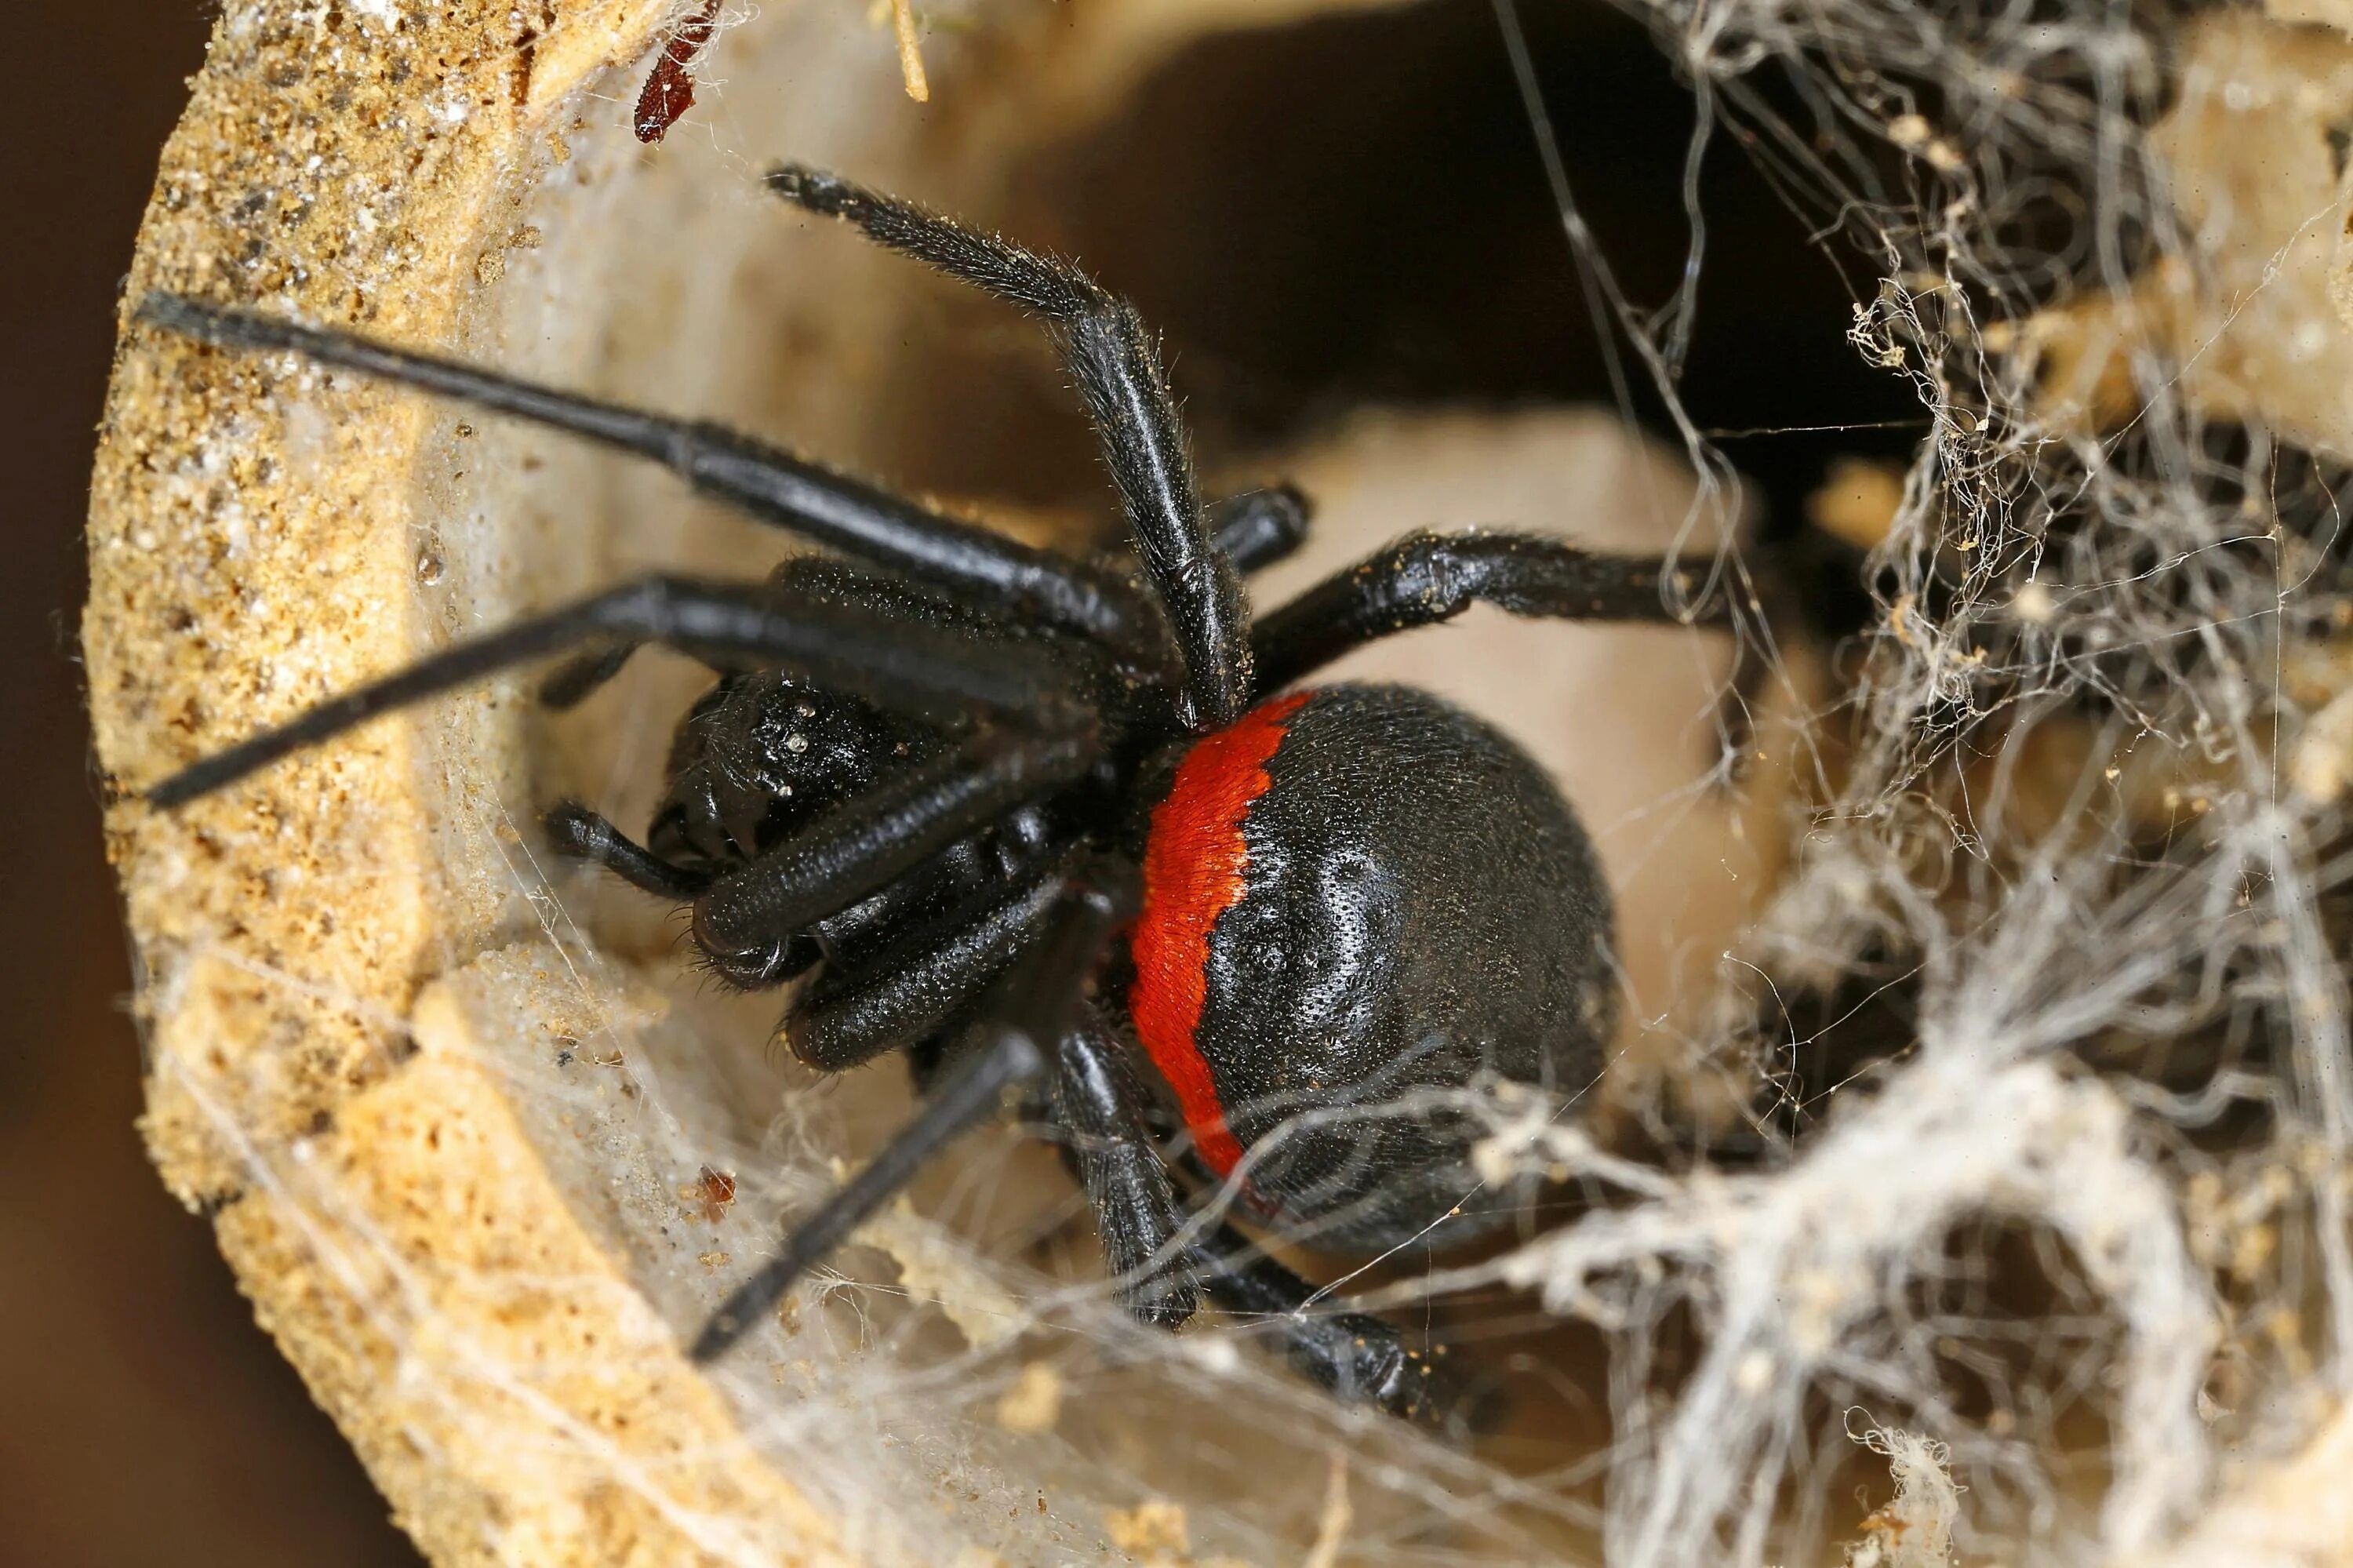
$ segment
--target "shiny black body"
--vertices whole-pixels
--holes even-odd
[[[1292,715],[1245,823],[1246,891],[1213,927],[1198,1041],[1239,1142],[1255,1152],[1248,1184],[1293,1233],[1321,1246],[1370,1255],[1420,1241],[1458,1242],[1513,1210],[1512,1194],[1482,1192],[1469,1167],[1475,1126],[1442,1102],[1484,1079],[1501,1078],[1573,1095],[1597,1080],[1615,1014],[1609,895],[1588,841],[1550,782],[1520,748],[1479,719],[1412,687],[1339,685],[1321,688]]]
[[[773,173],[772,191],[1037,313],[1060,345],[1095,425],[1128,530],[1128,549],[1088,559],[1029,547],[728,429],[617,407],[345,334],[161,294],[142,302],[140,320],[221,347],[277,352],[431,390],[652,459],[706,493],[830,553],[793,558],[763,583],[650,576],[459,642],[183,769],[147,794],[173,808],[372,717],[522,662],[572,652],[542,691],[552,707],[578,703],[649,641],[702,659],[720,678],[679,726],[665,797],[641,845],[583,804],[559,803],[545,817],[550,842],[691,910],[692,941],[715,976],[746,989],[797,981],[783,1031],[803,1061],[835,1071],[904,1049],[927,1089],[920,1114],[729,1297],[692,1348],[715,1357],[940,1150],[1019,1086],[1087,1190],[1124,1303],[1146,1322],[1183,1323],[1201,1298],[1265,1322],[1299,1366],[1340,1394],[1424,1420],[1448,1409],[1434,1361],[1382,1319],[1311,1307],[1318,1292],[1220,1221],[1196,1223],[1162,1153],[1175,1123],[1132,1034],[1122,928],[1134,918],[1151,814],[1190,750],[1235,723],[1257,697],[1364,642],[1489,601],[1525,615],[1718,620],[1662,562],[1593,556],[1556,540],[1500,535],[1415,535],[1253,622],[1240,577],[1295,547],[1306,524],[1301,499],[1280,489],[1202,507],[1156,350],[1133,309],[1069,266],[811,170]],[[1341,687],[1311,700],[1271,766],[1275,784],[1247,822],[1252,888],[1212,931],[1205,1030],[1263,1199],[1352,1245],[1388,1247],[1467,1191],[1468,1132],[1447,1110],[1413,1105],[1414,1090],[1461,1091],[1486,1073],[1570,1091],[1591,1079],[1609,1022],[1609,904],[1583,839],[1548,780],[1493,732],[1421,694]],[[1296,1111],[1330,1118],[1277,1136]]]

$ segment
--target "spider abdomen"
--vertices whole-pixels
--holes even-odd
[[[1139,1036],[1175,1092],[1203,1161],[1222,1177],[1240,1169],[1256,1202],[1329,1246],[1371,1250],[1400,1244],[1460,1208],[1448,1240],[1504,1211],[1500,1197],[1479,1203],[1468,1166],[1474,1128],[1447,1100],[1486,1075],[1573,1093],[1597,1076],[1613,1016],[1609,898],[1589,842],[1546,775],[1514,745],[1482,722],[1430,694],[1406,687],[1335,685],[1271,699],[1188,750],[1154,818],[1145,854],[1145,902],[1130,939],[1137,974],[1130,1002]]]

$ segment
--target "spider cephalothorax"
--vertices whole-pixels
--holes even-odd
[[[1475,718],[1408,687],[1297,684],[1352,647],[1488,602],[1524,615],[1664,620],[1692,594],[1657,561],[1593,556],[1554,539],[1495,534],[1415,535],[1253,621],[1239,578],[1298,545],[1304,503],[1280,488],[1203,507],[1154,344],[1132,308],[1071,267],[817,172],[786,166],[767,178],[776,194],[1039,313],[1065,355],[1096,426],[1129,529],[1130,551],[1096,560],[1060,556],[989,534],[717,427],[659,418],[336,333],[162,295],[142,303],[142,319],[223,346],[280,351],[432,389],[658,459],[702,490],[829,551],[789,559],[763,585],[650,577],[457,645],[185,770],[149,793],[170,807],[367,718],[520,662],[584,648],[543,690],[554,706],[577,702],[649,641],[702,658],[720,678],[680,724],[664,797],[642,847],[584,805],[559,803],[545,819],[554,844],[692,909],[691,939],[721,979],[751,989],[797,980],[783,1031],[797,1055],[825,1071],[908,1050],[928,1090],[916,1119],[786,1239],[703,1330],[694,1353],[715,1356],[940,1149],[1022,1084],[1086,1189],[1124,1303],[1145,1321],[1181,1324],[1201,1298],[1270,1321],[1303,1368],[1339,1393],[1423,1419],[1444,1413],[1432,1361],[1379,1318],[1309,1309],[1314,1290],[1190,1199],[1226,1191],[1243,1214],[1358,1253],[1459,1238],[1505,1211],[1471,1173],[1472,1131],[1446,1098],[1484,1076],[1568,1090],[1596,1076],[1613,1015],[1609,899],[1588,842],[1553,786],[1518,748]]]

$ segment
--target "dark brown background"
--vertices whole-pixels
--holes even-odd
[[[111,353],[114,305],[162,144],[180,112],[216,10],[206,0],[17,0],[7,7],[0,167],[11,235],[1,247],[0,518],[5,554],[0,556],[0,1564],[415,1563],[417,1560],[348,1449],[256,1326],[202,1222],[171,1202],[144,1158],[132,1124],[141,1107],[137,1041],[123,1006],[130,971],[90,775],[75,630],[84,590],[82,533],[91,450]]]

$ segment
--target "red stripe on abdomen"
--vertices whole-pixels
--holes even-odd
[[[1204,1161],[1220,1176],[1229,1175],[1241,1158],[1241,1149],[1229,1129],[1209,1066],[1198,1049],[1198,1035],[1206,998],[1209,942],[1213,926],[1244,891],[1249,855],[1242,828],[1251,805],[1271,784],[1265,766],[1280,747],[1288,720],[1310,694],[1303,693],[1275,698],[1253,709],[1229,726],[1198,741],[1179,764],[1170,793],[1154,811],[1145,855],[1143,904],[1130,938],[1135,975],[1129,1003],[1139,1038],[1173,1091]]]

